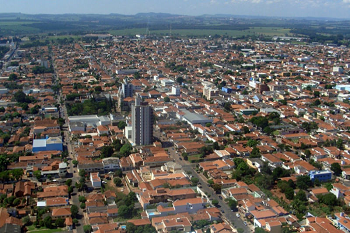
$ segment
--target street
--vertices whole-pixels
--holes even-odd
[[[176,163],[180,164],[185,172],[190,172],[192,176],[198,178],[199,182],[202,186],[202,190],[206,193],[211,196],[212,199],[215,199],[219,201],[219,206],[221,207],[217,207],[221,210],[223,216],[223,220],[227,219],[226,220],[233,225],[236,229],[240,228],[244,230],[244,232],[251,232],[250,228],[244,224],[244,223],[241,219],[236,217],[236,212],[232,212],[231,210],[224,200],[220,199],[219,197],[207,183],[207,181],[203,179],[203,177],[198,174],[194,168],[195,164],[190,164],[186,161],[182,160],[180,160],[181,154],[177,153],[176,148],[172,147],[171,146],[168,150],[170,154],[170,157],[175,160]]]

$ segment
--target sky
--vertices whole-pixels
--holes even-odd
[[[122,14],[132,14],[153,12],[189,15],[220,14],[263,16],[292,17],[319,17],[342,18],[350,19],[350,0],[0,0],[0,13],[12,13],[17,12],[31,14],[53,14],[76,13],[82,14],[86,13],[105,14],[115,13]]]

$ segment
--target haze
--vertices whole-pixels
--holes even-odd
[[[56,14],[75,13],[84,14],[88,13],[99,14],[108,14],[112,13],[125,14],[134,14],[148,12],[156,12],[189,15],[218,14],[246,15],[255,16],[301,17],[320,17],[343,18],[350,18],[350,0],[130,0],[126,1],[116,0],[38,0],[32,1],[14,0],[8,1],[0,0],[1,9],[0,13],[9,13],[18,12],[30,14]]]

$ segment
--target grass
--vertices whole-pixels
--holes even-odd
[[[173,29],[171,32],[172,35],[181,36],[203,36],[216,35],[214,34],[221,35],[225,35],[234,37],[238,37],[250,35],[258,35],[262,34],[266,36],[284,36],[289,33],[290,33],[290,29],[283,28],[279,27],[252,27],[246,30],[223,30],[201,29]],[[116,35],[127,35],[146,34],[146,28],[134,28],[132,29],[114,30],[110,30],[109,33]],[[155,31],[149,30],[151,35],[157,34],[155,35],[170,35],[170,30],[153,30]]]
[[[194,155],[188,156],[188,161],[192,163],[194,162],[198,162],[203,161],[203,158],[199,157],[202,155],[199,154]]]
[[[132,218],[127,218],[127,219],[120,216],[116,218],[113,219],[115,223],[116,222],[126,222],[127,220],[134,219],[141,219],[141,213],[144,211],[141,209],[137,209],[137,212],[134,214]]]
[[[40,228],[37,228],[33,225],[27,227],[28,231],[28,232],[43,233],[49,233],[60,232],[64,230],[62,228],[52,229],[42,228],[44,227]]]

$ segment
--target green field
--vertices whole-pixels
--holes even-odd
[[[250,29],[244,30],[221,30],[199,29],[175,29],[171,31],[171,35],[176,36],[198,36],[221,35],[225,35],[233,37],[238,37],[250,35],[258,35],[262,34],[266,36],[284,36],[289,33],[290,33],[290,29],[283,28],[279,27],[251,27]],[[146,34],[146,28],[132,28],[134,29],[112,30],[108,32],[114,35],[127,35]],[[150,30],[150,35],[170,35],[170,30],[156,30],[154,31]]]
[[[0,33],[22,33],[20,34],[27,33],[35,33],[41,31],[37,28],[33,27],[30,26],[36,21],[19,21],[13,20],[15,21],[0,21]]]
[[[36,226],[32,225],[27,227],[28,231],[28,232],[43,233],[49,233],[60,232],[64,230],[60,228],[54,229],[40,228],[36,228],[34,227]]]

